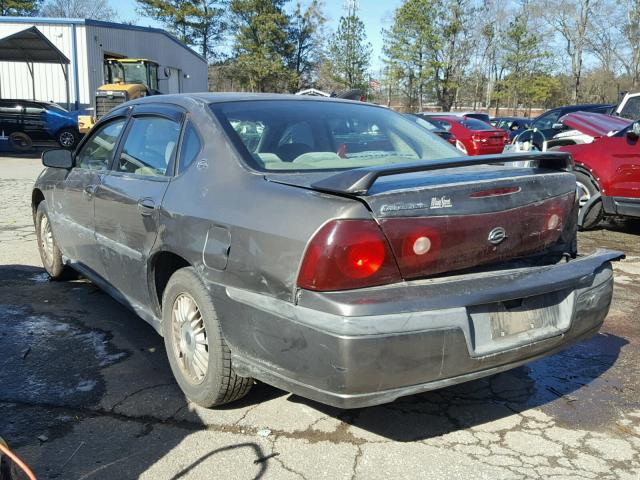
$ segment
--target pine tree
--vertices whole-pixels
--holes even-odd
[[[291,41],[289,33],[289,18],[284,11],[284,0],[231,0],[230,9],[232,16],[232,28],[235,33],[234,45],[233,49],[238,69],[242,76],[243,83],[252,91],[280,91],[288,89],[292,83],[292,71],[288,68],[294,51],[294,46]]]
[[[210,59],[213,55],[215,46],[221,39],[226,27],[224,19],[224,11],[225,1],[207,0],[136,0],[141,14],[150,17],[164,25],[167,29],[171,31],[184,43],[198,47],[205,58]]]
[[[366,77],[370,62],[372,48],[366,37],[364,24],[357,14],[356,7],[352,4],[349,9],[346,16],[341,17],[337,30],[329,42],[327,60],[335,81],[350,89],[367,87]]]
[[[290,18],[290,40],[293,46],[293,52],[290,66],[296,78],[292,78],[295,84],[292,89],[296,90],[313,84],[317,75],[318,66],[322,57],[323,43],[321,36],[322,28],[326,20],[322,12],[320,0],[313,0],[305,10],[298,1],[294,12]]]

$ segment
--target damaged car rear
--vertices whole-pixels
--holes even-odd
[[[43,263],[53,277],[62,277],[70,267],[81,272],[153,325],[164,337],[172,372],[189,400],[209,407],[241,398],[256,379],[317,401],[344,408],[369,406],[500,372],[552,353],[597,332],[609,311],[613,286],[611,261],[621,258],[621,252],[600,251],[588,256],[577,256],[576,227],[578,205],[571,157],[564,152],[468,157],[387,108],[341,100],[272,95],[194,95],[148,97],[125,105],[102,119],[74,153],[56,151],[44,153],[45,170],[34,187],[34,215]]]

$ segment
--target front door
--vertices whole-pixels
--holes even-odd
[[[53,190],[50,210],[53,233],[65,256],[99,273],[101,263],[99,257],[94,232],[94,195],[101,182],[102,175],[109,169],[120,135],[127,118],[119,117],[100,126],[94,130],[80,148],[75,157],[75,166],[57,188]]]
[[[105,278],[123,294],[136,307],[150,304],[150,285],[147,273],[147,263],[158,234],[159,217],[163,198],[172,176],[182,120],[182,112],[164,115],[169,109],[161,107],[152,113],[153,107],[146,106],[138,109],[141,113],[134,112],[125,133],[111,170],[104,175],[95,195],[95,228],[97,240],[101,247],[101,259]]]
[[[611,173],[609,189],[605,192],[607,196],[640,199],[640,140],[636,138],[629,138],[624,131],[623,134],[618,136],[602,139],[603,155],[609,154],[612,161],[609,167]]]

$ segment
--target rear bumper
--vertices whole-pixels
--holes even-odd
[[[640,198],[611,197],[607,196],[602,196],[603,207],[605,212],[610,215],[617,215],[635,217],[640,217]]]
[[[622,257],[620,252],[600,251],[590,256],[553,266],[458,276],[443,280],[429,280],[348,292],[316,293],[302,291],[297,305],[242,290],[228,288],[217,298],[223,331],[232,351],[234,367],[240,375],[250,376],[305,397],[342,408],[355,408],[390,402],[400,397],[463,382],[509,369],[554,352],[597,332],[608,312],[613,292],[613,279],[610,261]],[[521,312],[536,325],[534,329],[497,333],[493,312],[504,307],[503,302]]]

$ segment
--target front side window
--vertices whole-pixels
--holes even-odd
[[[552,129],[554,124],[556,124],[560,116],[560,112],[552,112],[540,118],[533,123],[533,127],[534,127],[540,130],[548,129]]]
[[[77,154],[76,163],[79,167],[92,170],[105,170],[109,168],[117,141],[119,135],[125,123],[125,119],[119,119],[102,126],[97,129],[83,146]]]
[[[175,152],[180,132],[180,124],[170,119],[159,117],[141,117],[134,118],[118,160],[117,171],[149,176],[165,176]]]
[[[391,110],[362,103],[314,100],[259,100],[212,104],[211,108],[252,167],[261,170],[323,170],[344,169],[420,161],[429,161],[460,156],[460,152],[427,132],[416,124]]]

